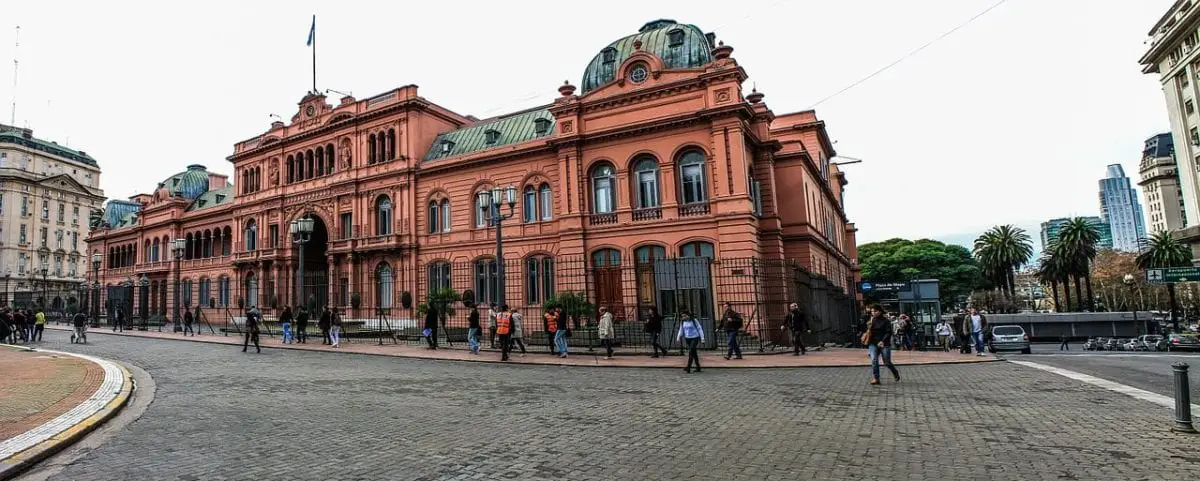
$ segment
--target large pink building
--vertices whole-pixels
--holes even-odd
[[[421,97],[415,85],[404,86],[361,100],[345,96],[333,106],[319,92],[304,95],[289,123],[274,122],[265,132],[233,145],[233,183],[197,164],[163,182],[151,193],[109,203],[103,223],[89,235],[89,249],[106,257],[98,275],[110,307],[126,304],[128,313],[171,316],[175,296],[171,241],[185,239],[180,269],[182,305],[204,307],[205,317],[216,324],[240,306],[280,307],[301,298],[317,304],[360,305],[349,317],[378,319],[380,312],[404,326],[416,314],[411,310],[431,289],[450,287],[486,305],[501,298],[534,314],[548,297],[573,290],[631,320],[646,306],[657,305],[669,314],[684,306],[710,319],[725,300],[749,315],[752,333],[778,325],[786,301],[799,299],[827,323],[848,323],[852,315],[855,276],[855,229],[842,208],[846,178],[830,160],[835,154],[824,125],[812,110],[777,115],[766,106],[763,93],[742,90],[747,74],[732,56],[734,49],[694,26],[659,19],[603,48],[587,64],[580,85],[562,84],[552,103],[484,120],[458,114]],[[502,204],[503,265],[496,265],[496,232],[477,194],[511,187],[515,195]],[[301,254],[289,235],[289,224],[302,217],[313,219],[314,231],[303,252],[303,298],[296,288]]]

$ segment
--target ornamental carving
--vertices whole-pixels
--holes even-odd
[[[565,134],[572,133],[574,129],[573,128],[573,121],[569,120],[561,122],[561,132]]]
[[[715,98],[717,103],[724,103],[730,100],[730,88],[724,88],[716,91]]]
[[[271,161],[269,168],[269,185],[274,186],[279,185],[279,159],[274,157]]]
[[[340,167],[342,170],[346,170],[350,168],[352,160],[352,149],[350,140],[345,138],[341,140],[340,155]]]

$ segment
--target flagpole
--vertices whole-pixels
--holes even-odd
[[[316,47],[315,24],[315,15],[313,16],[312,37],[312,82],[313,94],[317,93],[316,80]]]

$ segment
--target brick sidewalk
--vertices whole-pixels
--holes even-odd
[[[4,366],[3,374],[0,378],[0,440],[9,439],[41,425],[71,410],[97,391],[104,380],[104,371],[100,366],[82,359],[0,346],[0,365]]]
[[[702,365],[706,368],[758,368],[837,367],[868,366],[869,361],[865,350],[857,349],[834,348],[821,351],[810,351],[806,356],[793,356],[789,353],[761,354],[747,352],[743,360],[724,360],[722,351],[701,351]],[[487,350],[475,356],[460,348],[442,348],[435,351],[405,343],[397,344],[353,343],[343,342],[342,347],[335,349],[322,345],[318,336],[315,343],[301,344],[282,344],[281,339],[268,337],[264,334],[260,339],[261,347],[337,352],[399,357],[476,362],[499,362],[500,352]],[[510,362],[521,364],[657,368],[682,368],[686,363],[686,357],[678,355],[678,351],[672,351],[672,356],[655,359],[644,353],[633,355],[617,355],[614,359],[604,360],[601,348],[589,353],[585,348],[574,348],[567,359],[550,356],[545,346],[530,346],[529,355],[521,358],[519,352],[513,355]],[[243,337],[233,334],[228,336],[208,334],[184,337],[178,333],[150,331],[127,330],[122,333],[115,333],[106,329],[95,329],[88,333],[106,336],[138,337],[207,343],[224,345],[228,349],[236,349],[242,345]],[[994,355],[978,356],[942,352],[894,351],[892,360],[899,365],[918,365],[986,362],[998,360]],[[49,326],[48,329],[70,330],[60,326]],[[96,336],[95,342],[103,342],[103,336]]]

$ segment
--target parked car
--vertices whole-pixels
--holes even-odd
[[[1140,338],[1134,338],[1126,341],[1122,346],[1122,350],[1127,351],[1144,351],[1148,350],[1146,346]]]
[[[1083,348],[1086,350],[1092,351],[1093,350],[1099,350],[1102,343],[1102,339],[1090,338],[1084,343]]]
[[[1200,342],[1195,335],[1175,334],[1168,334],[1165,338],[1167,351],[1181,351],[1185,350],[1196,351],[1200,351]]]
[[[1105,343],[1102,350],[1115,351],[1119,349],[1120,343],[1117,338],[1109,338]]]
[[[996,326],[991,329],[991,338],[989,342],[989,351],[993,353],[1003,351],[1019,351],[1024,354],[1030,354],[1031,350],[1029,337],[1020,325],[1004,325],[1002,326]]]
[[[1163,337],[1159,335],[1143,335],[1139,337],[1140,342],[1141,341],[1145,351],[1158,350],[1157,346],[1159,342]]]

